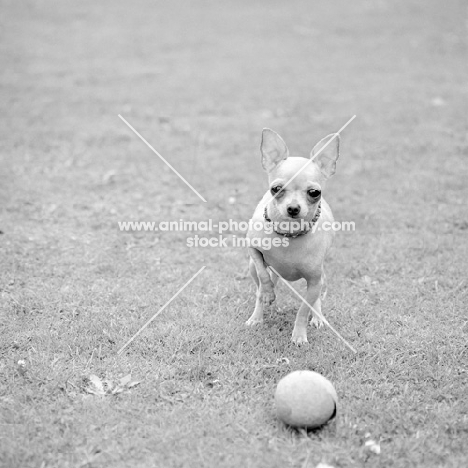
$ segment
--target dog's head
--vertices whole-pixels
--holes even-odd
[[[297,219],[309,220],[313,218],[322,196],[322,191],[325,181],[335,173],[336,163],[339,156],[339,134],[331,134],[324,138],[312,149],[309,158],[297,157],[290,157],[288,148],[282,138],[271,129],[265,128],[262,133],[261,151],[262,157],[262,165],[268,175],[270,191],[273,198],[269,205],[269,215],[275,221]]]

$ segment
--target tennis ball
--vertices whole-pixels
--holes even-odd
[[[275,405],[278,418],[288,425],[295,427],[301,427],[310,429],[322,426],[335,416],[338,398],[335,390],[331,382],[321,375],[315,372],[307,370],[301,370],[290,373],[280,380],[277,386],[275,394]]]

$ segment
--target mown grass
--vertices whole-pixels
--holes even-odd
[[[4,467],[197,466],[314,467],[321,461],[337,467],[360,466],[465,466],[468,426],[467,371],[467,233],[466,36],[462,3],[415,2],[188,2],[154,3],[143,0],[128,2],[6,2],[2,22],[2,146],[1,299],[0,460]],[[309,347],[296,348],[289,342],[298,301],[281,286],[277,312],[270,313],[263,327],[248,330],[243,325],[254,307],[254,288],[247,274],[247,253],[241,249],[188,249],[185,233],[121,233],[117,221],[190,219],[247,220],[266,187],[258,150],[261,127],[272,127],[282,134],[293,153],[306,155],[318,139],[336,130],[354,113],[359,117],[344,134],[338,171],[325,193],[337,219],[355,221],[357,231],[339,233],[327,266],[329,290],[323,312],[359,352],[354,356],[327,330],[309,330]],[[341,402],[336,420],[324,429],[307,434],[283,427],[274,416],[273,395],[277,381],[289,371],[311,368],[333,381]],[[129,373],[142,384],[117,396],[97,397],[84,391],[91,373],[114,381]],[[116,117],[120,112],[209,200],[204,204]],[[208,267],[120,357],[116,352],[203,264]],[[380,456],[366,450],[363,443],[370,437],[381,444]]]

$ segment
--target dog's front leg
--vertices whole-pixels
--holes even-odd
[[[264,306],[268,306],[275,300],[274,283],[272,280],[264,262],[263,255],[257,250],[253,248],[249,248],[249,253],[251,257],[250,266],[250,272],[257,286],[257,293],[255,309],[252,315],[245,324],[248,325],[254,325],[263,322],[263,314]]]
[[[308,342],[307,335],[307,324],[309,315],[312,311],[310,307],[303,302],[300,307],[296,317],[292,338],[293,343],[297,345]],[[320,276],[308,280],[307,285],[307,291],[305,299],[312,307],[320,297],[321,287],[321,279]]]

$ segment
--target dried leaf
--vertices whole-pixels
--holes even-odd
[[[92,375],[89,376],[89,382],[93,384],[95,388],[98,392],[105,393],[104,391],[104,387],[102,382],[99,378],[98,376],[92,374]]]
[[[113,381],[107,380],[106,380],[102,383],[104,383],[104,388],[106,392],[106,393],[110,393],[114,387],[114,385]]]
[[[89,383],[88,387],[84,389],[89,393],[100,396],[107,395],[115,395],[123,392],[139,384],[141,381],[131,381],[131,375],[129,374],[120,379],[118,383],[108,380],[101,381],[101,379],[95,375],[90,375],[88,379]]]
[[[131,388],[140,384],[142,382],[140,381],[132,381],[127,384],[127,388]]]
[[[119,385],[122,386],[126,386],[130,383],[131,379],[131,374],[129,374],[120,379]]]
[[[378,455],[379,453],[380,455],[381,451],[380,445],[373,440],[367,440],[365,443],[365,448],[371,452]]]

